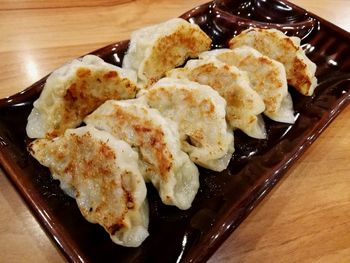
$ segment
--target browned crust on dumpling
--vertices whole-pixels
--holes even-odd
[[[140,149],[142,155],[143,149],[146,149],[152,152],[154,157],[155,155],[156,160],[148,160],[144,154],[141,158],[148,164],[147,168],[147,172],[150,172],[158,174],[161,176],[163,181],[167,180],[170,169],[171,170],[173,163],[173,156],[169,151],[166,144],[165,134],[161,129],[161,127],[156,127],[158,126],[148,120],[144,120],[135,115],[128,112],[124,110],[120,106],[114,105],[114,114],[115,120],[116,125],[111,129],[115,130],[114,134],[119,134],[125,132],[119,129],[123,129],[123,126],[130,125],[130,123],[134,123],[131,127],[137,136],[135,136],[136,144]],[[125,136],[121,136],[122,139]]]
[[[203,32],[197,28],[191,27],[188,25],[180,25],[175,32],[162,37],[158,39],[152,48],[151,55],[146,60],[144,66],[146,76],[149,77],[149,84],[153,83],[165,75],[165,72],[183,64],[188,57],[193,58],[198,56],[198,54],[209,49],[211,44],[211,39]],[[180,48],[186,50],[186,54],[181,54],[178,49]]]
[[[306,70],[306,64],[302,61],[300,60],[296,57],[293,62],[293,73],[294,77],[292,78],[287,78],[289,84],[297,88],[299,92],[305,95],[308,95],[309,91],[309,89],[312,83],[309,77],[304,74]]]
[[[300,56],[300,54],[304,54],[304,52],[299,45],[296,44],[291,38],[276,30],[252,28],[243,32],[229,41],[230,48],[235,48],[244,45],[248,45],[256,49],[263,54],[268,56],[284,64],[286,71],[288,83],[294,87],[300,93],[307,96],[312,95],[315,83],[314,75],[308,69],[307,63],[313,64],[311,61],[306,63],[309,59],[305,56]],[[245,39],[250,32],[255,32],[259,35],[255,35],[253,40],[250,42]]]
[[[49,138],[55,137],[63,133],[68,128],[74,127],[80,123],[85,116],[86,116],[108,99],[124,99],[136,97],[137,87],[133,82],[126,78],[123,78],[117,71],[113,70],[106,71],[104,70],[92,71],[87,68],[81,67],[76,70],[74,80],[67,84],[68,86],[62,99],[61,105],[55,109],[57,114],[56,116],[61,116],[61,119],[56,126],[47,136]]]
[[[43,158],[42,153],[46,154],[44,149],[48,149],[51,158],[61,164],[50,168],[55,175],[63,179],[67,176],[71,178],[70,183],[75,190],[75,196],[79,204],[79,198],[83,198],[84,193],[80,191],[80,186],[89,181],[99,185],[98,192],[99,200],[90,200],[91,207],[78,206],[83,215],[88,221],[101,224],[112,236],[120,229],[126,226],[125,217],[128,212],[136,207],[132,194],[123,183],[123,176],[126,181],[128,176],[133,176],[130,172],[124,171],[121,175],[121,181],[116,180],[115,173],[118,169],[115,162],[118,157],[115,151],[102,141],[93,139],[90,133],[86,133],[82,135],[70,134],[66,138],[59,138],[63,144],[57,146],[53,140],[42,139],[33,142],[28,148],[32,155],[39,159]],[[117,199],[114,192],[118,188],[122,190],[122,195]],[[116,204],[120,209],[113,209]],[[68,158],[66,162],[62,162],[64,158]],[[39,149],[38,153],[35,149]]]

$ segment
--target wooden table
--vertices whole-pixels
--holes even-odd
[[[350,262],[350,107],[348,107],[329,127],[287,174],[284,178],[229,238],[212,257],[211,262]],[[53,70],[64,62],[110,43],[129,38],[131,30],[177,16],[189,9],[207,0],[161,0],[153,1],[103,0],[97,1],[67,0],[55,1],[33,0],[0,0],[0,97],[11,95],[23,89]],[[35,220],[4,174],[0,170],[0,262],[63,262],[64,260]],[[348,0],[293,0],[293,2],[350,31],[350,6]]]

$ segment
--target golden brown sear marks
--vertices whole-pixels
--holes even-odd
[[[98,113],[93,113],[92,115],[98,118],[105,119],[109,123],[110,131],[112,134],[126,141],[131,145],[140,149],[141,157],[150,155],[153,156],[148,163],[148,171],[152,171],[152,173],[159,174],[162,178],[162,180],[167,180],[168,173],[172,166],[173,160],[172,156],[168,150],[164,132],[163,132],[161,127],[151,120],[138,115],[137,110],[134,112],[121,105],[115,104],[109,114],[98,116]],[[129,132],[132,132],[133,136],[130,136]],[[139,107],[135,105],[135,110]]]
[[[47,79],[39,98],[34,102],[34,106],[28,118],[27,128],[26,126],[27,135],[31,138],[53,138],[63,134],[66,129],[76,127],[82,123],[84,117],[94,110],[105,101],[109,99],[124,99],[135,98],[137,91],[138,91],[136,73],[129,70],[122,69],[113,65],[106,63],[99,57],[92,55],[87,55],[80,59],[75,60],[54,71]]]
[[[187,26],[181,25],[172,33],[159,39],[152,48],[151,54],[145,62],[145,75],[150,78],[152,83],[164,76],[166,71],[167,71],[183,64],[188,57],[196,57],[199,53],[209,49],[210,48],[211,40],[202,32]]]
[[[265,105],[265,113],[274,112],[280,108],[283,97],[288,93],[285,72],[283,65],[265,56],[249,47],[245,46],[223,52],[217,56],[218,59],[224,62],[237,67],[241,70],[248,72],[248,76],[252,87],[263,98]]]
[[[231,39],[229,43],[230,48],[234,49],[234,48],[246,45],[251,46],[263,54],[282,63],[285,67],[288,81],[288,84],[292,85],[301,94],[309,96],[313,94],[314,89],[317,84],[317,80],[315,77],[316,65],[311,60],[307,58],[299,43],[300,39],[293,37],[289,37],[283,34],[282,32],[275,29],[261,29],[255,28],[244,31],[239,35]]]
[[[174,77],[182,79],[187,79],[191,81],[197,82],[203,85],[208,85],[219,93],[226,101],[226,118],[231,127],[240,129],[250,136],[258,138],[265,138],[264,129],[256,128],[258,124],[256,116],[263,112],[265,107],[262,100],[256,91],[253,90],[250,84],[248,77],[246,73],[219,60],[219,59],[209,57],[196,60],[189,60],[183,69],[175,69],[167,73],[169,77]],[[206,115],[210,115],[211,106],[207,105]],[[202,106],[207,103],[199,103],[199,108],[205,109]],[[262,131],[259,133],[253,133],[252,130],[260,130]],[[250,120],[256,120],[256,123],[255,123]],[[212,51],[204,52],[208,54]]]
[[[193,199],[198,189],[199,184],[197,167],[193,164],[187,155],[182,151],[177,128],[175,124],[161,115],[159,111],[149,108],[143,98],[121,101],[111,100],[107,101],[103,104],[91,114],[85,118],[84,122],[88,125],[96,127],[107,132],[131,145],[139,153],[139,164],[140,170],[146,181],[150,182],[156,187],[163,202],[168,205],[174,205],[181,209],[188,209],[191,205]]]
[[[92,72],[88,69],[80,68],[76,71],[77,78],[73,80],[67,89],[62,101],[62,105],[58,105],[56,110],[58,116],[61,116],[61,120],[58,120],[58,126],[51,132],[49,136],[55,136],[64,132],[67,128],[76,126],[86,116],[108,99],[123,99],[132,98],[136,96],[137,89],[136,85],[129,80],[124,78],[116,71],[98,71]]]
[[[305,95],[309,93],[309,88],[312,84],[312,82],[309,76],[308,76],[303,73],[307,70],[306,67],[307,67],[305,63],[303,63],[300,59],[296,58],[294,58],[292,69],[294,78],[288,78],[288,82],[292,85],[299,88],[300,93],[305,94]]]
[[[264,55],[252,47],[247,45],[245,46],[236,47],[233,49],[218,49],[205,52],[200,55],[200,60],[218,60],[233,67],[237,67],[240,71],[245,71],[248,77],[252,89],[256,91],[263,101],[265,106],[264,114],[271,119],[279,122],[294,123],[294,117],[293,104],[288,89],[286,73],[283,64]]]
[[[141,174],[135,174],[135,170],[133,171],[126,169],[122,161],[124,157],[119,156],[116,147],[120,147],[120,155],[125,154],[134,154],[134,160],[130,159],[137,166],[137,156],[126,143],[118,141],[118,146],[116,146],[114,139],[111,135],[97,130],[91,127],[84,126],[75,130],[67,130],[64,135],[53,139],[38,139],[29,145],[29,149],[32,155],[40,162],[44,165],[49,167],[55,179],[59,179],[62,185],[74,189],[74,196],[77,200],[78,206],[82,214],[88,221],[102,225],[112,236],[122,229],[124,231],[131,226],[128,220],[129,212],[138,213],[137,209],[140,209],[140,201],[137,200],[133,192],[137,184],[144,183]]]
[[[143,92],[143,97],[151,108],[157,109],[166,118],[171,120],[177,124],[181,143],[181,149],[189,154],[191,160],[200,165],[213,170],[223,170],[227,163],[221,162],[221,158],[228,155],[229,149],[233,151],[232,141],[233,137],[228,128],[225,117],[225,109],[226,103],[219,93],[207,85],[202,85],[196,82],[185,79],[171,77],[169,78],[164,78],[160,80],[150,88]],[[185,73],[184,69],[178,69],[181,73]]]
[[[143,122],[140,119],[140,123],[132,126],[135,132],[137,137],[139,138],[137,146],[141,147],[141,152],[143,151],[142,148],[146,148],[150,147],[150,149],[153,153],[156,159],[153,165],[149,168],[161,176],[163,180],[167,180],[168,174],[172,166],[173,160],[172,156],[169,152],[166,145],[165,140],[165,135],[159,127],[154,127],[154,125],[148,121]]]
[[[185,20],[180,18],[176,18],[165,22],[135,31],[132,35],[129,48],[127,53],[123,60],[123,68],[129,68],[134,70],[138,73],[138,77],[143,86],[147,88],[164,76],[167,71],[183,64],[189,58],[197,57],[202,52],[210,49],[211,43],[211,39],[202,31],[198,25],[192,24]]]

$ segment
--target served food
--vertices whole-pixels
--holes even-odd
[[[316,68],[316,64],[311,61],[305,54],[305,53],[300,46],[300,38],[296,37],[289,37],[282,33],[282,32],[275,29],[264,29],[252,28],[244,31],[240,34],[229,41],[230,48],[236,48],[242,46],[250,46],[254,48],[264,55],[280,62],[284,65],[286,72],[288,83],[296,89],[297,91],[306,96],[310,96],[312,95],[317,84],[317,80],[315,76]]]
[[[282,64],[268,57],[263,55],[255,49],[248,46],[244,46],[233,49],[220,49],[208,51],[203,53],[198,56],[202,59],[205,59],[213,57],[229,65],[235,66],[241,70],[247,72],[251,86],[259,95],[263,100],[265,107],[264,114],[273,120],[279,122],[294,123],[294,116],[293,103],[290,94],[289,95],[285,70]]]
[[[56,70],[48,77],[40,97],[34,103],[34,107],[28,118],[28,123],[26,129],[28,137],[33,138],[53,138],[64,133],[65,129],[78,127],[82,122],[84,117],[90,113],[108,99],[126,99],[135,97],[138,89],[136,83],[137,80],[135,72],[117,67],[113,65],[106,63],[98,56],[88,55],[80,59],[76,59]]]
[[[211,40],[196,24],[192,24],[181,18],[174,18],[163,23],[138,30],[132,33],[129,48],[123,60],[123,68],[131,69],[136,71],[139,79],[145,86],[150,85],[164,76],[167,71],[181,65],[189,58],[197,57],[199,53],[210,49],[211,44]]]
[[[135,247],[140,245],[148,235],[148,205],[146,197],[146,186],[138,167],[138,156],[126,142],[118,140],[107,132],[100,131],[92,127],[87,126],[75,129],[68,129],[62,136],[51,139],[37,139],[28,146],[30,153],[43,165],[49,168],[54,178],[60,180],[60,186],[67,194],[76,199],[79,208],[84,217],[90,222],[99,224],[104,227],[115,243],[125,246]]]
[[[85,118],[84,122],[97,128],[108,132],[117,138],[125,141],[138,151],[139,155],[139,167],[146,181],[150,181],[157,189],[164,204],[170,205],[174,205],[181,209],[189,209],[199,187],[198,170],[194,163],[189,159],[188,155],[181,150],[179,135],[176,124],[164,118],[157,110],[149,108],[139,100],[131,100],[119,101],[111,100],[106,102],[91,114]]]
[[[203,167],[216,171],[221,171],[226,169],[234,150],[232,129],[227,126],[225,116],[226,101],[214,90],[210,87],[205,85],[201,85],[195,82],[171,78],[163,78],[150,88],[141,94],[141,98],[144,98],[150,107],[158,109],[163,116],[172,120],[178,125],[182,150],[189,154],[190,159],[197,164]]]
[[[112,65],[95,56],[89,55],[74,61],[53,72],[48,78],[41,94],[28,118],[27,133],[29,138],[38,138],[28,145],[28,149],[32,156],[51,171],[53,178],[60,180],[60,185],[64,192],[76,199],[80,211],[88,221],[102,225],[115,243],[124,246],[139,246],[148,235],[148,208],[145,182],[151,182],[158,191],[163,203],[182,209],[189,209],[199,189],[199,172],[195,163],[210,170],[219,171],[226,169],[234,151],[233,140],[233,129],[239,129],[254,138],[263,139],[267,137],[262,113],[275,121],[294,124],[293,102],[288,91],[287,82],[304,95],[312,95],[316,85],[315,66],[305,55],[297,38],[285,36],[281,31],[266,29],[249,29],[229,41],[230,49],[209,50],[212,41],[198,26],[181,19],[173,19],[164,23],[133,32],[130,44],[121,68]],[[179,68],[189,58],[194,58],[198,56]]]
[[[266,138],[266,132],[264,122],[260,114],[266,109],[263,101],[257,92],[252,89],[249,81],[248,74],[233,66],[228,65],[214,58],[212,59],[189,60],[183,68],[175,69],[166,74],[169,76],[198,82],[202,84],[208,85],[217,91],[226,101],[226,117],[229,124],[233,129],[240,129],[249,136],[260,139]]]

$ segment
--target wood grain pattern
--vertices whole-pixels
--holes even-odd
[[[103,0],[93,1],[71,0],[50,1],[42,0],[15,0],[17,1],[0,0],[0,10],[11,10],[32,9],[30,10],[37,9],[37,10],[44,9],[53,9],[70,8],[85,7],[89,7],[114,6],[135,1],[136,0]]]
[[[326,130],[265,199],[239,227],[212,257],[209,262],[350,262],[350,175],[350,109],[348,106]],[[131,30],[177,16],[189,9],[206,1],[200,0],[158,1],[144,0],[134,1],[120,0],[80,1],[82,0],[56,1],[0,0],[0,97],[5,97],[20,91],[47,74],[65,62],[71,59],[110,43],[129,38]],[[43,232],[5,176],[0,172],[0,262],[65,262],[62,257]],[[350,31],[349,0],[294,0],[293,2]]]

